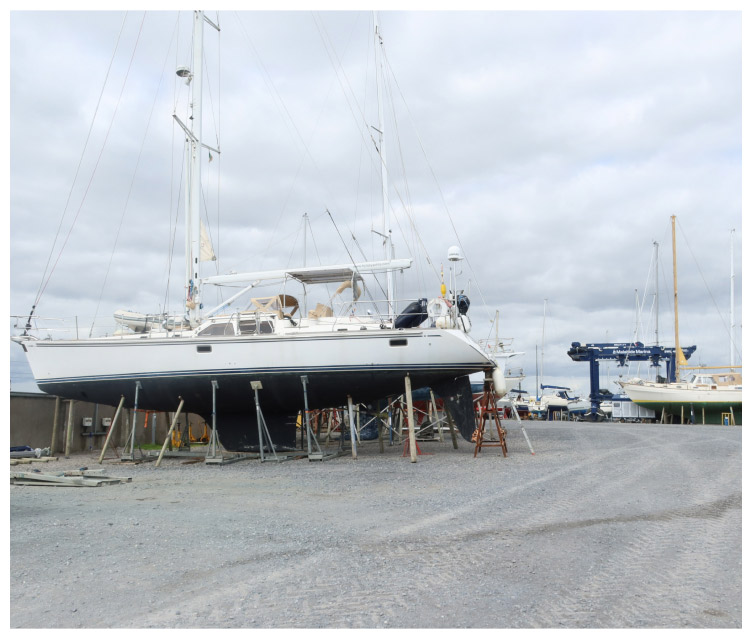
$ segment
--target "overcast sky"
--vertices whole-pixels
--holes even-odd
[[[742,12],[508,12],[379,12],[389,75],[385,102],[391,214],[397,257],[413,256],[415,267],[399,281],[399,298],[437,297],[442,264],[448,279],[447,248],[458,244],[464,252],[457,283],[470,296],[474,337],[492,337],[495,312],[501,313],[499,335],[524,354],[510,364],[525,368],[527,390],[535,392],[536,350],[546,384],[564,384],[588,394],[588,365],[571,361],[566,353],[572,342],[655,341],[653,242],[659,242],[659,339],[665,346],[673,343],[670,215],[676,215],[682,345],[698,345],[691,363],[729,364],[731,251],[733,237],[737,363],[741,360]],[[10,18],[10,315],[28,314],[37,295],[49,259],[55,267],[36,310],[40,318],[77,318],[83,334],[93,322],[112,325],[112,312],[120,308],[144,311],[179,310],[183,274],[181,229],[174,238],[175,256],[168,269],[176,215],[180,225],[181,135],[172,122],[173,104],[182,118],[185,87],[175,76],[175,66],[189,66],[190,13],[80,12],[13,12]],[[220,38],[207,26],[205,140],[221,150],[205,171],[206,218],[219,259],[208,273],[248,270],[381,258],[380,175],[370,136],[377,125],[371,12],[206,12],[222,26]],[[10,344],[11,388],[26,391],[29,374],[18,345]],[[601,387],[617,390],[610,381],[639,371],[604,367]],[[311,223],[305,244],[301,230],[304,213]]]

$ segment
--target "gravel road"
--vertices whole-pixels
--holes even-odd
[[[108,474],[134,478],[131,483],[91,488],[10,486],[10,627],[19,628],[742,628],[742,435],[740,427],[525,422],[536,455],[531,455],[521,432],[510,422],[507,459],[498,448],[486,448],[474,459],[472,444],[420,442],[423,454],[413,464],[396,445],[379,454],[377,442],[360,445],[357,461],[347,455],[321,462],[302,460],[263,463],[253,460],[220,467],[167,458],[158,469],[154,463],[126,465],[105,461]],[[98,467],[96,453],[33,466],[43,471]]]

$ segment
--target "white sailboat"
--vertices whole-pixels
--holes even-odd
[[[499,313],[497,310],[494,322],[495,334],[494,339],[479,340],[479,346],[498,364],[492,374],[492,378],[496,395],[500,398],[505,397],[511,390],[519,388],[525,377],[522,367],[509,367],[509,360],[515,357],[524,355],[523,351],[510,350],[511,340],[505,342],[498,336],[499,322]],[[483,373],[472,374],[470,379],[476,393],[481,391],[484,381]]]
[[[662,382],[637,379],[618,382],[632,402],[655,411],[656,415],[673,415],[683,422],[741,424],[742,410],[742,380],[741,367],[736,366],[714,367],[690,367],[680,346],[679,337],[675,226],[676,218],[672,216],[672,234],[673,260],[676,373],[679,377],[682,370],[692,368],[698,372],[691,373],[685,381]],[[725,372],[712,372],[721,370]]]
[[[209,419],[214,409],[220,440],[227,450],[258,450],[259,440],[251,382],[261,382],[260,401],[271,437],[276,447],[295,446],[295,416],[301,409],[341,406],[349,401],[368,402],[404,392],[406,376],[410,376],[412,388],[430,387],[444,399],[463,435],[470,440],[474,426],[469,374],[494,370],[496,364],[462,328],[469,325],[451,293],[432,304],[423,299],[410,312],[394,317],[391,274],[411,267],[411,259],[394,259],[390,253],[381,261],[204,276],[201,272],[202,250],[206,251],[199,219],[201,160],[206,151],[219,152],[203,143],[201,127],[202,49],[204,23],[217,28],[201,11],[194,12],[192,67],[176,71],[191,84],[191,115],[188,126],[175,117],[185,134],[187,183],[186,192],[185,314],[179,318],[119,311],[115,317],[124,329],[111,336],[54,340],[35,337],[30,320],[24,333],[12,338],[23,347],[37,384],[42,391],[69,399],[115,405],[124,397],[126,406],[173,412],[182,398],[185,410]],[[329,304],[320,304],[303,317],[295,298],[286,292],[293,284],[305,287],[323,283],[342,283],[341,289],[352,288],[353,300],[349,314],[336,317]],[[356,314],[358,285],[367,277],[387,273],[390,309],[386,317]],[[204,288],[211,285],[241,285],[241,290],[216,308],[203,310]],[[282,294],[255,299],[236,311],[229,308],[262,282],[283,281]]]

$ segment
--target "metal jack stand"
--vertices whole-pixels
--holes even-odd
[[[308,397],[307,392],[308,376],[301,376],[301,381],[303,385],[304,397],[305,427],[306,427],[307,443],[308,457],[309,461],[322,461],[327,458],[336,457],[338,453],[325,455],[320,447],[317,439],[312,430],[310,423],[310,419],[308,407]],[[315,445],[316,451],[313,451],[313,445]]]
[[[212,429],[209,442],[207,454],[205,460],[206,463],[222,463],[223,459],[221,452],[218,451],[219,447],[219,442],[216,427],[216,391],[218,387],[218,384],[216,380],[212,380],[212,398],[213,402],[212,407]]]
[[[266,441],[276,461],[281,461],[277,454],[272,440],[269,433],[259,402],[258,391],[263,388],[261,381],[251,381],[251,386],[254,391],[258,429],[259,453],[261,462],[267,461],[264,454],[264,447]]]
[[[519,427],[522,432],[524,436],[532,456],[536,454],[532,446],[525,429],[520,418],[514,402],[512,400],[511,404],[512,410],[515,417],[516,422],[518,423]]]
[[[212,395],[213,399],[212,418],[212,429],[208,445],[207,453],[205,459],[205,464],[217,464],[221,465],[228,464],[243,460],[250,459],[250,457],[241,455],[236,455],[231,457],[225,458],[221,451],[221,447],[216,426],[216,391],[218,387],[218,382],[212,379]]]
[[[134,450],[136,427],[136,421],[135,416],[138,409],[138,395],[141,388],[141,383],[137,381],[136,383],[135,398],[134,402],[132,426],[131,431],[126,442],[126,444],[120,459],[122,461],[135,461],[134,456]]]

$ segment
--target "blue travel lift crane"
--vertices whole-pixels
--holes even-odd
[[[590,380],[591,420],[596,420],[600,407],[600,403],[608,397],[601,393],[599,379],[599,361],[618,361],[618,366],[624,366],[631,361],[650,361],[652,366],[658,367],[664,360],[666,364],[666,377],[669,382],[676,381],[675,347],[646,346],[640,342],[626,343],[598,343],[582,345],[578,342],[573,342],[568,354],[573,361],[588,361],[590,365]],[[689,359],[696,349],[695,345],[682,348],[685,358]]]

